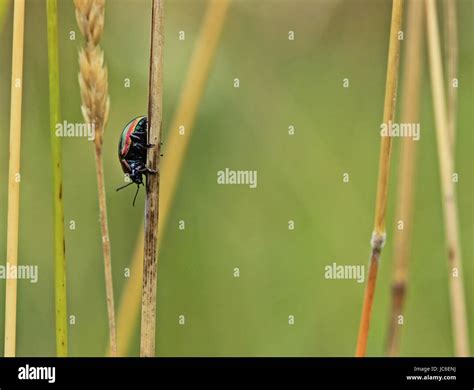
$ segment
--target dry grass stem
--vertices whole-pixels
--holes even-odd
[[[374,224],[374,228],[371,243],[372,249],[369,264],[368,278],[365,291],[361,318],[356,350],[356,356],[359,357],[365,356],[369,330],[372,307],[375,290],[380,255],[385,241],[385,221],[390,165],[391,148],[392,140],[391,136],[386,136],[381,139],[379,162],[379,167]],[[386,124],[393,122],[395,110],[400,48],[400,41],[398,38],[398,33],[401,29],[402,16],[403,10],[403,0],[393,0],[392,10],[390,34],[386,81],[384,105],[383,122]]]
[[[80,51],[79,58],[80,71],[79,76],[79,83],[81,92],[82,104],[81,109],[86,122],[95,126],[95,156],[98,187],[98,193],[102,243],[104,262],[109,331],[109,340],[112,356],[117,356],[116,333],[111,258],[110,242],[108,229],[106,199],[104,179],[102,151],[103,135],[108,120],[110,103],[108,92],[108,79],[107,70],[104,60],[104,53],[100,47],[99,43],[103,33],[104,25],[105,0],[74,0],[77,22],[82,33],[85,38],[85,47]]]
[[[155,355],[156,297],[157,271],[157,245],[159,202],[160,169],[159,164],[162,121],[163,78],[164,23],[164,13],[163,0],[153,0],[152,5],[151,37],[148,117],[148,138],[150,144],[156,145],[148,150],[147,167],[158,173],[146,176],[146,195],[145,214],[142,294],[141,330],[140,357],[151,357]]]
[[[449,266],[449,275],[453,332],[455,347],[455,354],[460,357],[469,356],[469,343],[462,268],[461,251],[458,223],[458,214],[454,181],[453,177],[454,169],[453,149],[449,129],[445,98],[443,70],[436,4],[434,0],[426,0],[427,34],[428,39],[429,59],[433,104],[435,116],[437,144],[443,207],[444,227],[448,262]]]
[[[7,217],[7,264],[15,268],[18,263],[18,245],[20,186],[20,156],[21,134],[22,105],[23,71],[24,21],[25,0],[16,0],[14,6],[12,61],[11,96],[10,129],[9,162],[8,210]],[[5,328],[4,357],[14,357],[16,353],[16,321],[17,299],[17,278],[8,278],[6,282],[5,309]]]
[[[412,232],[413,218],[414,188],[414,176],[416,164],[416,141],[410,137],[405,137],[402,142],[399,167],[397,209],[396,213],[397,221],[402,221],[403,229],[395,229],[394,238],[394,266],[392,286],[392,300],[387,345],[387,356],[397,356],[399,352],[401,326],[399,322],[399,316],[403,314],[403,310],[407,287],[408,267],[408,262],[410,254],[410,240]],[[419,1],[413,1],[408,4],[407,14],[408,14],[405,57],[404,62],[404,75],[402,83],[402,101],[401,123],[418,123],[419,119],[420,81],[423,15],[423,3]]]

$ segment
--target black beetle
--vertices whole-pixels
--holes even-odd
[[[134,206],[140,187],[143,183],[142,175],[153,174],[157,172],[146,167],[147,153],[147,149],[155,145],[148,143],[148,124],[146,116],[140,116],[129,122],[122,131],[118,147],[118,155],[123,172],[129,175],[131,182],[117,189],[117,191],[127,187],[132,184],[137,184],[137,190],[133,202]]]

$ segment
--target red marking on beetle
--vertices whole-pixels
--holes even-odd
[[[130,136],[132,134],[136,127],[138,123],[142,118],[143,117],[138,117],[131,123],[127,132],[125,136],[124,144],[121,152],[121,156],[125,157],[129,150],[132,142]]]

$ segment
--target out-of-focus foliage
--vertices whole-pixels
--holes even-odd
[[[160,355],[252,355],[331,356],[352,355],[354,351],[364,286],[352,280],[325,280],[324,267],[332,263],[367,265],[373,215],[378,157],[379,129],[382,116],[390,11],[390,1],[237,0],[232,4],[211,75],[202,101],[159,257],[157,350]],[[45,1],[27,0],[26,10],[19,263],[39,266],[39,283],[19,282],[18,309],[18,356],[54,356],[53,245]],[[109,71],[111,110],[104,142],[106,182],[116,301],[118,306],[143,215],[143,191],[135,208],[131,206],[133,191],[114,192],[124,181],[117,157],[117,142],[123,126],[133,117],[147,112],[149,0],[116,0],[107,2],[103,47]],[[402,356],[452,355],[453,351],[435,134],[426,62],[423,75],[421,134],[418,151],[416,207],[408,294],[401,349]],[[71,356],[103,356],[107,341],[107,323],[93,144],[83,138],[64,138],[63,147],[69,314],[76,317],[69,330]],[[472,151],[474,42],[472,1],[462,0],[459,5],[459,110],[456,155],[457,183],[466,291],[471,334],[474,340],[473,199]],[[167,0],[164,110],[165,158],[174,151],[166,149],[166,135],[178,129],[169,129],[205,8],[204,0]],[[82,42],[74,16],[73,1],[59,1],[60,71],[63,120],[81,122],[77,53]],[[382,355],[385,347],[392,264],[397,165],[400,140],[395,140],[387,224],[388,240],[382,258],[367,354]],[[12,11],[10,6],[0,34],[0,233],[0,259],[5,257]],[[217,185],[216,177],[218,169],[258,170],[258,187]],[[3,333],[4,280],[0,280],[0,333]],[[130,353],[137,354],[139,327]],[[178,230],[178,220],[185,220],[186,230]],[[350,80],[350,88],[342,88],[343,77]],[[295,41],[288,41],[288,31],[295,31]],[[350,183],[343,183],[343,173],[350,173]],[[288,230],[288,220],[295,220],[295,230]],[[295,135],[287,135],[289,125],[295,126]],[[240,268],[240,278],[232,277],[235,267]],[[233,88],[234,78],[240,78],[240,88]],[[185,315],[185,325],[177,324],[180,315]],[[288,325],[288,316],[294,315],[295,325]],[[179,40],[179,31],[185,31],[185,41]],[[69,229],[70,221],[75,221],[75,230]]]

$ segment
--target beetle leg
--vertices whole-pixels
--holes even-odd
[[[137,149],[144,150],[148,148],[142,144],[138,144],[138,143],[134,145]]]
[[[140,142],[141,141],[140,137],[135,134],[131,134],[130,137],[131,139],[137,142]]]

